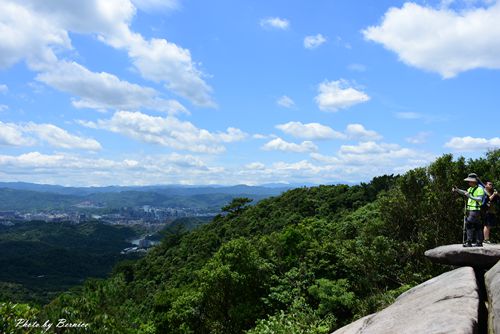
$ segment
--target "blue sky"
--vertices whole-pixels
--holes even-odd
[[[210,1],[160,0],[28,1],[0,1],[0,180],[72,185],[212,184],[319,183],[360,182],[385,173],[400,173],[418,166],[424,166],[443,153],[474,157],[498,146],[500,66],[500,2],[475,0],[419,1]]]

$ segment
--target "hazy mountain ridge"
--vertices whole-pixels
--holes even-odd
[[[235,197],[251,197],[256,202],[266,197],[278,195],[289,188],[256,187],[243,185],[227,187],[210,187],[158,186],[132,187],[67,187],[52,185],[44,185],[18,182],[12,183],[0,182],[0,210],[65,210],[74,209],[79,203],[86,202],[94,203],[106,208],[136,207],[146,205],[164,207],[214,208],[218,209]]]

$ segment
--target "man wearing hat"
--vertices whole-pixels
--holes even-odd
[[[455,187],[452,190],[467,197],[465,223],[467,239],[463,246],[466,247],[472,247],[474,242],[476,242],[475,246],[482,247],[484,237],[481,218],[481,208],[485,194],[484,189],[480,184],[480,180],[475,173],[471,173],[463,180],[469,183],[469,187],[466,192]]]

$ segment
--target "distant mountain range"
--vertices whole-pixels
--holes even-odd
[[[229,202],[234,197],[250,197],[256,202],[264,198],[278,195],[287,190],[301,185],[272,184],[260,186],[237,185],[233,186],[186,186],[182,185],[134,186],[79,187],[67,187],[56,185],[49,185],[18,182],[0,182],[0,210],[66,210],[72,208],[85,201],[97,203],[106,208],[114,209],[124,207],[134,207],[146,205],[161,207],[205,208],[218,209]]]
[[[40,184],[21,182],[0,182],[0,188],[4,188],[20,190],[25,190],[41,192],[47,192],[68,195],[85,195],[99,193],[111,193],[127,191],[156,192],[162,192],[167,191],[171,194],[182,195],[207,194],[214,193],[239,194],[240,193],[265,194],[278,194],[286,190],[303,186],[312,186],[315,184],[294,184],[272,183],[256,186],[249,186],[244,184],[231,186],[213,185],[208,186],[184,185],[161,185],[139,186],[114,186],[92,187],[69,187],[57,185]]]

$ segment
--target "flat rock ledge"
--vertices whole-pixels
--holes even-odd
[[[447,245],[428,250],[424,253],[427,258],[436,263],[458,266],[471,266],[477,268],[481,268],[488,269],[494,266],[500,259],[500,245],[496,244],[486,244],[482,247],[464,247],[460,244],[454,244],[452,245]]]
[[[379,312],[360,319],[334,332],[336,334],[432,334],[444,333],[467,334],[477,333],[478,325],[479,294],[473,267],[463,267],[458,269],[448,272],[427,281],[411,289],[399,296],[393,304]]]
[[[487,292],[488,298],[488,313],[489,317],[488,322],[489,333],[500,334],[500,261],[496,265],[485,274],[485,284]]]

